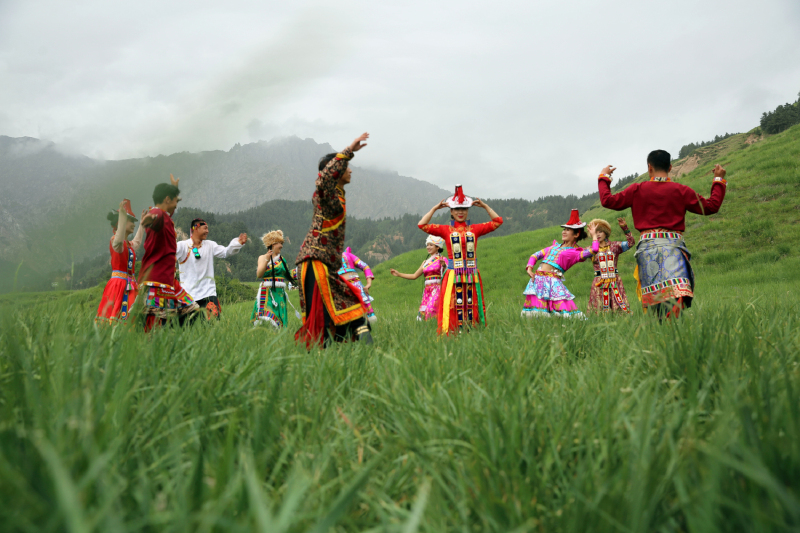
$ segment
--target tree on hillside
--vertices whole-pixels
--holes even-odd
[[[769,134],[774,134],[779,133],[795,125],[800,123],[800,93],[798,93],[798,100],[793,103],[788,103],[784,105],[780,105],[773,111],[763,113],[760,122],[760,126],[763,132]]]
[[[739,133],[726,133],[723,135],[716,135],[713,140],[706,141],[702,141],[697,143],[690,143],[681,147],[677,159],[681,159],[690,155],[697,149],[706,146],[716,143],[738,134]]]

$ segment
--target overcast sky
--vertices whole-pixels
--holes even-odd
[[[591,193],[599,170],[606,164],[617,164],[619,176],[644,171],[647,152],[660,147],[675,154],[683,144],[756,127],[762,112],[796,99],[800,88],[800,0],[675,0],[668,2],[633,0],[469,1],[335,2],[142,1],[137,2],[0,0],[0,135],[44,138],[90,156],[111,159],[214,149],[287,135],[307,136],[341,149],[363,130],[371,133],[370,145],[357,158],[356,165],[390,169],[450,189],[460,181],[470,196],[536,198],[547,194]]]

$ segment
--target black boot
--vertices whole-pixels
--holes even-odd
[[[373,339],[370,332],[370,327],[367,323],[356,328],[356,334],[358,341],[363,343],[369,345],[373,344]]]

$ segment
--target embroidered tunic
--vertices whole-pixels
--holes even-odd
[[[442,283],[443,294],[439,299],[439,309],[438,330],[440,334],[453,332],[464,326],[485,325],[485,310],[482,281],[477,263],[477,245],[478,237],[490,233],[502,225],[503,221],[502,217],[497,217],[488,222],[473,225],[455,221],[449,226],[436,224],[418,225],[424,232],[444,238],[448,255],[448,268]]]
[[[353,151],[347,148],[332,159],[318,175],[312,201],[314,209],[311,227],[302,244],[297,259],[301,311],[303,315],[303,325],[296,335],[296,339],[305,339],[308,344],[317,341],[323,330],[316,317],[308,323],[306,299],[314,299],[314,294],[307,294],[305,289],[307,276],[313,276],[321,302],[328,314],[333,326],[340,326],[361,318],[367,313],[358,289],[338,276],[337,272],[341,265],[341,256],[344,248],[346,207],[344,190],[337,186],[340,174],[345,170],[345,163],[353,157]],[[308,308],[315,310],[312,300]]]
[[[595,278],[591,287],[588,307],[589,311],[604,311],[619,310],[625,312],[630,312],[627,298],[621,278],[617,271],[618,256],[636,245],[633,236],[628,232],[625,241],[620,241],[607,242],[608,246],[601,247],[593,259],[593,264],[595,272]]]
[[[322,261],[330,268],[336,270],[340,268],[341,256],[344,250],[346,208],[345,201],[345,191],[337,186],[339,177],[345,167],[345,163],[353,157],[353,152],[348,148],[339,154],[318,174],[315,191],[312,197],[312,202],[314,209],[311,227],[304,240],[296,260],[296,264],[311,259]]]
[[[287,299],[286,291],[289,282],[293,281],[290,271],[279,255],[269,263],[262,277],[262,281],[258,290],[254,307],[250,320],[256,324],[258,320],[262,320],[278,328],[285,326],[288,320]]]

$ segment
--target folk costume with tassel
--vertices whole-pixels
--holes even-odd
[[[598,179],[599,194],[602,206],[617,211],[631,208],[635,228],[641,233],[635,254],[637,265],[634,276],[637,280],[637,294],[645,311],[652,310],[660,317],[678,317],[682,309],[690,307],[694,296],[695,279],[690,262],[691,257],[683,237],[686,212],[707,216],[717,213],[721,207],[726,191],[725,170],[717,164],[715,168],[710,197],[706,199],[687,186],[673,182],[668,173],[671,168],[668,152],[656,151],[648,156],[649,181],[632,184],[616,194],[612,194],[610,188],[612,167],[606,167]],[[650,157],[657,152],[665,153],[664,162],[659,162],[666,170],[658,170],[651,162]]]
[[[490,212],[491,217],[494,212],[479,200],[474,200],[464,195],[461,185],[456,185],[455,194],[435,207],[420,221],[419,228],[426,233],[443,238],[446,245],[448,257],[448,268],[443,277],[438,309],[438,334],[447,334],[458,331],[466,327],[486,324],[486,312],[482,281],[478,267],[477,250],[478,238],[495,230],[502,225],[503,219],[495,214],[489,222],[472,225],[469,220],[460,221],[455,218],[449,226],[428,223],[434,211],[441,207],[449,207],[453,210],[465,210],[474,205],[482,206]]]
[[[95,322],[99,324],[110,324],[126,321],[138,294],[138,287],[135,274],[136,251],[141,245],[144,233],[144,228],[141,224],[133,240],[128,241],[126,237],[126,226],[128,221],[138,221],[132,211],[130,201],[126,199],[123,202],[123,209],[109,213],[108,218],[112,223],[119,219],[114,235],[109,243],[112,271],[111,277],[105,287],[99,306]],[[118,211],[122,211],[127,215],[121,218]]]
[[[346,212],[345,192],[339,179],[349,179],[348,161],[353,158],[354,152],[365,146],[362,142],[368,137],[365,133],[340,153],[324,157],[320,160],[315,192],[312,197],[313,211],[312,225],[303,242],[296,260],[298,268],[302,325],[295,335],[296,341],[305,343],[308,348],[316,344],[324,344],[330,341],[362,340],[368,343],[372,342],[369,325],[366,319],[367,307],[361,297],[361,291],[351,283],[341,278],[336,272],[341,268],[344,247]]]
[[[619,224],[626,237],[626,241],[608,241],[611,231],[610,225],[604,220],[596,219],[591,222],[596,223],[598,231],[606,233],[606,241],[600,245],[598,252],[593,258],[593,264],[595,275],[590,291],[588,306],[589,312],[603,312],[616,311],[630,314],[630,308],[622,280],[617,269],[618,256],[635,246],[635,241],[624,219],[620,219]]]
[[[255,325],[264,322],[276,328],[282,328],[288,324],[288,300],[286,292],[290,284],[296,284],[290,270],[282,256],[271,256],[262,277],[262,281],[258,290],[254,307],[250,320]],[[282,230],[266,233],[262,238],[264,244],[269,250],[274,244],[285,242]]]
[[[548,317],[552,316],[584,318],[584,314],[577,308],[574,302],[575,296],[568,290],[563,281],[564,273],[571,267],[592,257],[599,249],[597,241],[593,242],[591,249],[585,249],[578,246],[570,246],[553,241],[553,245],[543,249],[531,255],[527,265],[527,269],[532,269],[539,260],[553,269],[545,269],[540,267],[529,281],[523,293],[527,298],[520,316],[527,317]],[[569,222],[561,227],[577,230],[581,230],[586,226],[586,222],[580,222],[578,210],[573,208]]]

